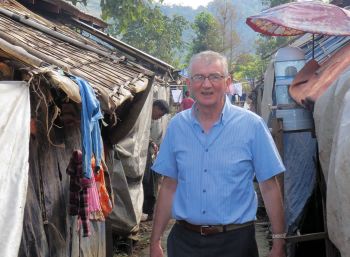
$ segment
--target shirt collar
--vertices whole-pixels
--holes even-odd
[[[226,95],[225,98],[225,102],[222,110],[221,115],[219,119],[215,124],[219,123],[225,124],[229,117],[229,111],[231,104],[229,99]],[[195,124],[200,125],[199,121],[198,121],[196,113],[197,111],[197,102],[195,102],[192,107],[190,112],[191,120],[192,124],[195,125]]]

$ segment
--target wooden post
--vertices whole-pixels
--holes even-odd
[[[276,119],[276,118],[272,120],[272,129],[271,133],[274,140],[277,148],[282,159],[283,159],[284,154],[283,153],[284,149],[283,148],[283,120],[281,119]],[[276,176],[278,183],[279,184],[282,196],[282,199],[284,199],[284,173],[282,173]]]
[[[111,221],[107,218],[105,221],[105,228],[106,236],[105,234],[106,240],[106,256],[112,256],[114,255],[113,244],[113,237]]]

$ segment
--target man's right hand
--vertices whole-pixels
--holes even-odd
[[[152,243],[151,242],[150,249],[150,257],[164,257],[163,248],[162,250],[160,239],[159,241]]]

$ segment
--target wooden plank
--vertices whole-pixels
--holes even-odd
[[[286,237],[286,241],[289,243],[293,243],[309,241],[325,239],[328,238],[327,232],[319,232],[317,233],[313,233],[301,235],[289,236]]]

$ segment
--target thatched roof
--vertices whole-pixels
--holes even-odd
[[[0,4],[0,40],[9,44],[0,44],[0,53],[4,56],[10,56],[25,64],[34,68],[45,65],[54,65],[73,75],[79,76],[87,80],[95,90],[104,110],[111,113],[127,99],[132,99],[134,95],[146,89],[149,82],[153,77],[153,73],[139,65],[125,60],[120,54],[112,53],[110,50],[99,45],[93,41],[85,38],[78,33],[63,25],[49,21],[31,12],[20,4],[13,0],[8,0]]]

